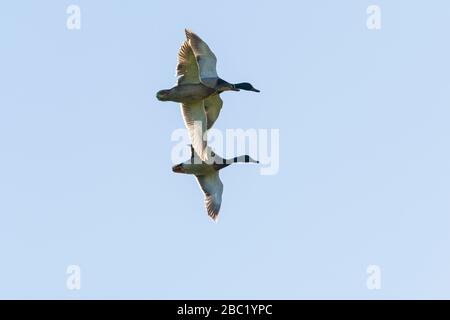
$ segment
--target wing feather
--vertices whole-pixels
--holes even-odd
[[[205,110],[207,118],[207,129],[209,130],[213,125],[217,119],[220,113],[221,109],[223,105],[223,102],[219,94],[216,94],[211,96],[204,100]]]
[[[194,54],[198,65],[200,81],[205,85],[212,88],[215,88],[218,78],[216,67],[217,63],[217,59],[215,55],[211,50],[207,44],[197,35],[191,31],[186,29],[185,31],[187,39]]]
[[[206,126],[207,123],[203,100],[194,103],[188,104],[185,103],[181,105],[181,110],[185,125],[188,130],[192,146],[201,159],[202,160],[206,160],[207,156],[207,144],[205,132],[207,131]]]
[[[185,84],[189,84],[187,83],[193,84],[200,83],[200,81],[197,62],[194,54],[188,41],[186,40],[182,45],[179,50],[178,57],[178,63],[176,69],[176,74],[179,76],[178,81],[178,85]]]
[[[222,199],[223,189],[223,185],[220,179],[219,175],[217,171],[208,175],[196,176],[196,177],[200,187],[205,195],[205,204],[208,214],[213,220],[217,220],[221,205]]]

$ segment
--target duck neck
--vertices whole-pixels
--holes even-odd
[[[246,155],[241,155],[243,156],[240,156],[224,160],[225,167],[233,163],[257,163],[257,161],[253,160],[250,156]]]
[[[244,156],[240,156],[228,159],[223,159],[222,163],[216,163],[215,162],[214,167],[217,171],[222,169],[234,163],[258,163],[260,162],[256,161],[249,156],[247,155],[242,155]]]

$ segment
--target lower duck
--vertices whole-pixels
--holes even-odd
[[[176,165],[172,167],[173,172],[177,173],[190,174],[195,175],[200,187],[205,195],[205,205],[209,216],[216,221],[220,210],[222,200],[223,186],[219,176],[219,171],[224,168],[234,163],[259,163],[259,161],[252,159],[249,155],[240,156],[229,159],[224,159],[216,155],[212,151],[211,153],[213,161],[204,162],[198,157],[192,148],[191,149],[192,155],[190,160]]]

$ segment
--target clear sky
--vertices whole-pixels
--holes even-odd
[[[450,3],[446,1],[230,1],[219,4],[209,1],[18,1],[1,3],[0,20],[0,298],[359,298],[450,298],[450,60]],[[202,194],[193,177],[171,173],[172,131],[183,126],[178,105],[156,101],[155,91],[173,86],[177,51],[184,38],[185,26],[199,34],[217,54],[219,75],[230,82],[250,81],[260,92],[223,93],[224,106],[215,127],[223,130],[229,128],[280,129],[280,165],[278,175],[261,175],[257,165],[235,165],[220,172],[225,187],[219,223],[214,223],[206,216]],[[66,9],[71,3],[81,7],[81,30],[66,29]],[[366,7],[374,4],[381,8],[381,30],[368,30]],[[77,264],[81,269],[81,290],[68,290],[66,267]],[[380,267],[380,290],[367,289],[368,265]]]

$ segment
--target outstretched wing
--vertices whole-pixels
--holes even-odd
[[[178,57],[178,63],[176,68],[176,72],[179,77],[178,80],[178,85],[192,83],[190,84],[200,83],[200,81],[197,62],[194,54],[189,44],[188,40],[185,40],[179,50]]]
[[[200,80],[203,84],[214,89],[218,79],[218,75],[216,70],[217,58],[205,42],[201,38],[191,31],[186,29],[185,31],[187,39],[194,54],[198,65]]]
[[[204,100],[204,105],[207,118],[207,129],[209,130],[213,125],[217,119],[220,113],[223,103],[223,102],[219,94],[216,94],[211,96]]]
[[[222,200],[223,186],[217,171],[207,175],[196,176],[198,182],[201,188],[205,195],[205,204],[208,214],[213,220],[217,220],[221,205]]]
[[[207,156],[207,145],[206,136],[203,140],[205,132],[207,131],[206,126],[207,123],[203,100],[188,104],[184,103],[181,106],[182,115],[185,123],[185,125],[188,130],[192,146],[202,161],[206,160]]]

